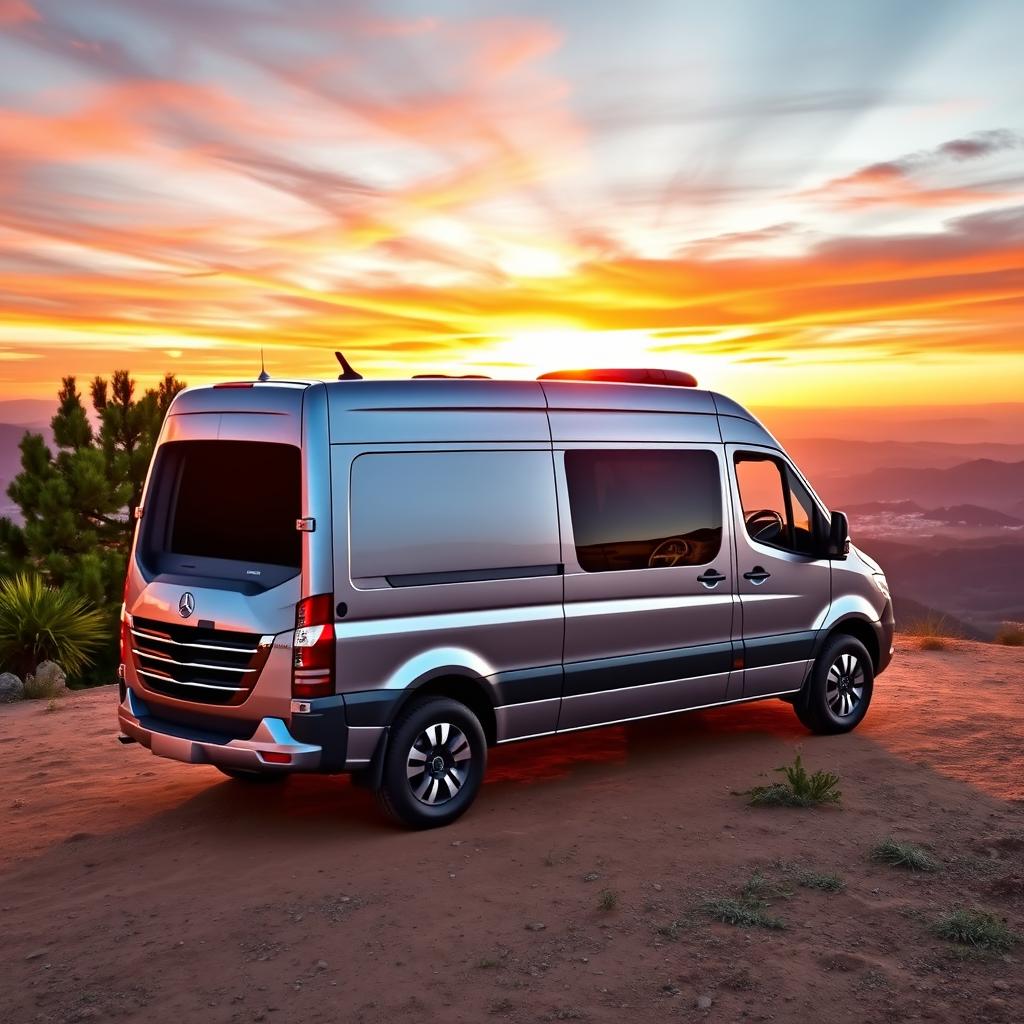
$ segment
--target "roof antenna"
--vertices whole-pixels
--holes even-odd
[[[263,382],[270,380],[270,374],[265,370],[264,351],[261,345],[261,371],[258,377],[258,381]]]
[[[342,352],[336,350],[335,355],[341,367],[343,372],[338,376],[337,380],[356,380],[363,379],[363,376],[352,368],[345,357]]]

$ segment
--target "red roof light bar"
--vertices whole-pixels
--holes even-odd
[[[697,381],[694,376],[683,371],[653,368],[593,368],[574,370],[559,370],[539,375],[537,380],[554,380],[641,384],[686,387],[697,387]]]

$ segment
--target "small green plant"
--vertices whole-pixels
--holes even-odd
[[[776,771],[783,773],[786,781],[773,783],[765,786],[756,786],[747,792],[751,806],[766,807],[810,807],[822,804],[839,804],[842,792],[837,788],[841,778],[835,773],[819,770],[808,774],[798,751],[792,764],[780,766]]]
[[[57,589],[46,586],[40,576],[20,574],[0,581],[0,662],[22,677],[34,672],[40,663],[47,660],[57,661],[68,674],[76,674],[92,662],[92,654],[106,637],[107,627],[104,614],[68,589]]]
[[[775,882],[768,878],[759,871],[755,871],[746,883],[741,891],[742,898],[746,901],[762,902],[768,900],[782,898],[788,898],[793,895],[793,891],[780,884]]]
[[[1014,623],[1005,623],[1001,629],[996,633],[995,642],[1003,645],[1017,647],[1024,646],[1024,626]]]
[[[969,910],[959,909],[944,915],[934,926],[935,933],[940,937],[960,945],[988,952],[1007,952],[1021,940],[1020,936],[1010,930],[1005,921],[993,914],[982,910]]]
[[[888,837],[876,845],[871,852],[871,858],[876,861],[916,872],[934,872],[939,870],[941,866],[940,862],[920,846]]]
[[[799,871],[795,878],[797,884],[805,888],[810,888],[833,893],[842,891],[845,887],[845,883],[840,876],[833,873],[821,873],[810,870]]]
[[[755,900],[723,897],[705,901],[703,905],[704,912],[716,920],[739,927],[758,927],[781,930],[785,927],[781,919],[767,915],[764,903]]]
[[[604,912],[611,912],[617,908],[619,901],[619,897],[617,893],[612,890],[606,889],[599,894],[598,905],[598,909]]]

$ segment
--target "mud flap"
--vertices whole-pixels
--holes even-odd
[[[385,727],[378,741],[369,765],[365,768],[352,773],[352,780],[355,785],[375,792],[381,789],[384,764],[390,731],[390,727]]]

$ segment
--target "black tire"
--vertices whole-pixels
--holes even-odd
[[[818,734],[838,734],[851,731],[862,721],[868,709],[873,692],[874,670],[872,661],[865,646],[856,638],[843,634],[836,634],[827,640],[815,660],[810,676],[794,702],[794,709],[801,722],[811,731]]]
[[[284,771],[238,769],[219,766],[215,766],[222,774],[234,780],[254,784],[265,784],[282,782],[288,777],[289,773]]]
[[[486,768],[487,742],[479,721],[469,708],[454,700],[434,696],[418,701],[402,712],[390,731],[378,796],[384,809],[398,821],[412,828],[422,829],[443,826],[453,822],[467,810],[477,795]]]

